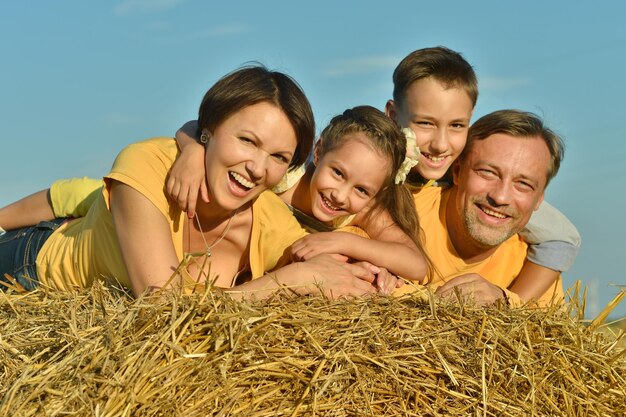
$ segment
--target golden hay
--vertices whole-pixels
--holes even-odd
[[[626,349],[620,344],[624,331],[612,339],[590,328],[569,317],[576,312],[531,309],[483,308],[439,304],[429,297],[375,298],[352,301],[278,297],[266,302],[236,303],[216,290],[190,296],[132,299],[112,289],[98,285],[77,294],[38,290],[27,294],[0,293],[0,416],[66,415],[85,416],[204,416],[208,415],[283,416],[307,415],[356,416],[473,415],[487,416],[568,415],[603,416],[626,415]]]

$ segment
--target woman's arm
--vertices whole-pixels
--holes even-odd
[[[118,181],[112,180],[111,185],[110,205],[114,223],[123,258],[131,283],[133,293],[136,297],[146,291],[171,286],[180,282],[171,283],[170,279],[179,264],[172,239],[169,225],[161,212],[147,198],[131,187]]]
[[[199,191],[203,201],[209,202],[207,185],[205,179],[204,159],[205,155],[204,150],[204,146],[198,143],[194,135],[197,129],[197,121],[189,121],[176,132],[176,142],[181,152],[174,163],[168,177],[166,184],[166,191],[179,205],[182,210],[187,212],[189,217],[195,216],[195,208]]]

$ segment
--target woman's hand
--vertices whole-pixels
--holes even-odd
[[[181,130],[176,133],[176,139],[181,152],[174,163],[168,177],[166,185],[166,191],[179,205],[182,210],[186,212],[190,218],[194,216],[198,195],[198,191],[204,202],[209,202],[208,191],[205,176],[205,157],[204,146],[198,143]]]
[[[331,299],[349,298],[355,298],[377,293],[377,288],[372,284],[375,282],[376,276],[371,269],[363,265],[347,263],[343,258],[333,255],[322,254],[304,262],[298,262],[287,265],[275,271],[268,273],[264,276],[226,290],[232,296],[237,299],[264,299],[279,291],[287,290],[296,295],[323,295]]]

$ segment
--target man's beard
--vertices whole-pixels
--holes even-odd
[[[492,248],[498,246],[520,231],[516,227],[516,223],[514,220],[518,217],[513,214],[508,212],[506,213],[509,217],[510,222],[506,225],[500,226],[490,226],[480,221],[476,212],[470,209],[466,209],[463,216],[466,230],[471,237],[473,239],[482,246],[486,248]],[[480,210],[476,205],[477,201],[471,202],[471,207]],[[478,201],[480,205],[486,207],[490,206],[482,201]]]

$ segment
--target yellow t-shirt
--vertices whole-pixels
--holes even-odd
[[[434,281],[430,284],[436,287],[455,277],[470,273],[475,273],[479,274],[490,282],[504,289],[510,285],[520,272],[526,258],[527,244],[517,235],[513,236],[499,246],[497,250],[489,257],[483,261],[472,263],[466,263],[457,253],[448,235],[445,214],[450,191],[440,187],[428,186],[414,193],[414,198],[425,242],[425,249],[436,268]],[[538,303],[542,305],[548,304],[555,292],[557,299],[563,295],[561,278],[541,297]],[[415,291],[414,286],[405,285],[395,292],[401,294]],[[515,294],[507,292],[512,304],[519,304],[519,299]]]
[[[102,192],[103,180],[86,177],[81,178],[77,178],[58,180],[53,183],[50,188],[50,200],[55,217],[59,218],[64,217],[74,217],[72,218],[84,217]]]
[[[105,178],[106,187],[99,192],[95,201],[84,217],[69,221],[54,232],[46,242],[37,257],[37,269],[40,282],[53,288],[66,289],[88,286],[96,279],[118,282],[130,288],[130,281],[123,262],[109,207],[109,187],[111,179],[127,184],[146,196],[161,212],[168,221],[175,250],[179,260],[183,260],[183,234],[184,214],[175,202],[169,200],[164,190],[164,185],[170,169],[179,151],[174,140],[170,138],[155,138],[130,145],[119,154],[110,173]],[[306,234],[282,201],[270,191],[261,194],[252,205],[253,221],[250,240],[249,260],[252,277],[257,278],[285,263],[284,252],[293,242]],[[51,195],[59,206],[54,210],[68,214],[77,214],[78,210],[71,204],[81,204],[81,196],[92,195],[87,190],[95,184],[92,179],[55,183],[51,188]],[[71,196],[75,186],[78,190],[78,198],[66,199],[64,195]]]

